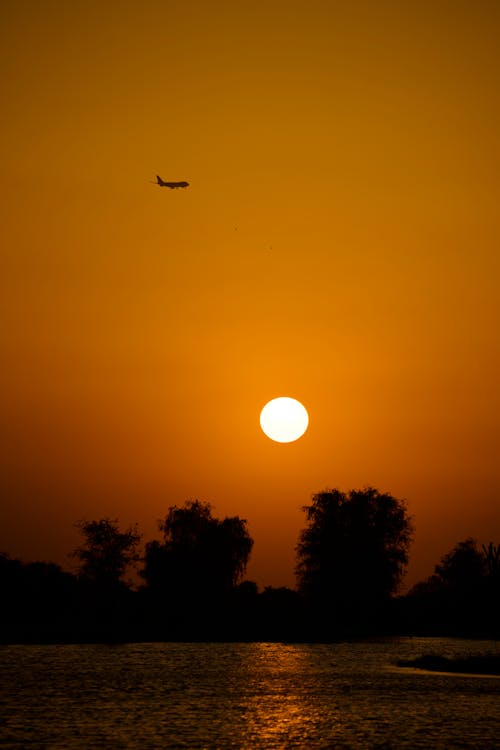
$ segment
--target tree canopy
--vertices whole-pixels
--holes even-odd
[[[473,590],[481,580],[485,572],[485,557],[481,550],[478,549],[476,541],[470,537],[462,541],[458,542],[452,551],[443,556],[439,564],[435,566],[435,574],[439,579],[442,585],[459,590]]]
[[[469,537],[458,542],[453,549],[444,555],[434,569],[434,573],[427,579],[414,585],[408,594],[407,599],[410,616],[421,631],[447,632],[457,635],[471,635],[480,636],[490,633],[498,633],[500,626],[500,546],[493,543],[479,547],[477,541]]]
[[[325,613],[330,613],[337,621],[353,622],[383,604],[397,591],[408,561],[408,552],[413,532],[411,520],[407,513],[405,502],[373,488],[345,492],[335,489],[327,489],[313,496],[311,505],[304,507],[308,523],[300,535],[296,549],[297,555],[296,573],[299,591],[314,605]]]
[[[246,521],[237,517],[227,517],[222,520],[213,517],[210,504],[196,500],[185,503],[183,507],[173,506],[158,524],[164,539],[150,542],[146,545],[144,569],[142,573],[149,587],[175,598],[185,598],[186,594],[205,597],[228,591],[236,585],[245,571],[253,544],[246,525]]]
[[[404,501],[370,488],[343,493],[337,489],[320,491],[305,508],[308,523],[300,535],[297,547],[297,590],[267,586],[260,593],[256,583],[242,580],[253,545],[245,520],[235,517],[217,519],[208,503],[192,500],[181,507],[173,506],[159,523],[162,538],[147,543],[142,574],[146,585],[138,587],[125,580],[126,567],[138,561],[139,535],[136,524],[121,532],[116,518],[77,522],[84,541],[73,553],[79,564],[78,574],[66,572],[53,562],[37,561],[25,562],[0,552],[0,586],[3,608],[0,623],[0,642],[41,642],[193,640],[248,640],[313,641],[386,634],[452,635],[497,638],[500,633],[500,543],[479,544],[470,537],[458,542],[435,566],[433,575],[414,586],[406,596],[394,596],[407,564],[412,525]]]
[[[75,525],[80,531],[84,538],[84,544],[74,550],[73,554],[79,561],[79,574],[81,578],[104,587],[110,587],[118,585],[123,578],[129,566],[139,560],[138,547],[141,537],[137,529],[137,524],[130,526],[123,532],[119,531],[118,519],[102,518],[104,519],[90,521],[80,520]]]

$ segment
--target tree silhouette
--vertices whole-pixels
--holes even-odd
[[[488,546],[483,544],[481,547],[483,554],[486,571],[488,576],[489,576],[493,579],[500,579],[500,544],[498,545],[493,544],[493,542],[489,542]]]
[[[500,629],[500,546],[492,543],[479,547],[473,538],[469,537],[456,544],[452,550],[443,556],[430,577],[412,587],[406,598],[406,606],[408,617],[414,628],[420,632],[436,634],[475,635],[498,635]]]
[[[52,562],[38,561],[25,563],[0,552],[0,588],[2,600],[2,615],[0,619],[0,640],[28,641],[37,640],[51,640],[63,637],[72,630],[76,621],[79,586],[75,576],[62,570],[59,565]]]
[[[187,502],[183,507],[172,506],[163,520],[159,521],[159,528],[163,536],[162,541],[151,541],[145,545],[145,568],[141,571],[149,590],[163,606],[182,618],[188,613],[205,609],[210,602],[216,609],[236,585],[245,571],[253,544],[244,520],[237,517],[218,519],[213,517],[210,504],[196,500]]]
[[[408,562],[408,551],[413,531],[411,520],[407,514],[405,502],[371,488],[361,490],[351,490],[347,494],[337,489],[323,491],[313,496],[312,504],[303,508],[306,513],[308,525],[300,534],[296,549],[298,562],[296,568],[298,588],[317,616],[321,616],[329,626],[335,625],[341,628],[364,628],[368,626],[366,618],[373,620],[396,591]]]
[[[80,531],[84,538],[84,544],[74,550],[73,554],[79,561],[79,575],[81,579],[101,588],[107,589],[119,586],[129,566],[139,560],[138,547],[141,537],[135,524],[122,533],[119,529],[117,519],[102,518],[104,519],[90,521],[84,520],[78,521],[75,525]]]
[[[438,578],[442,586],[461,592],[470,592],[479,584],[485,573],[485,557],[478,548],[475,540],[470,537],[462,541],[458,542],[452,551],[443,556],[439,564],[435,568],[435,574]]]

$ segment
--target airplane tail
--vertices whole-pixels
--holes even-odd
[[[165,184],[161,177],[158,175],[156,175],[157,179],[157,184],[161,186],[163,186]]]

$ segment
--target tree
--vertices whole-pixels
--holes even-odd
[[[475,635],[497,635],[500,630],[500,546],[490,543],[479,548],[477,543],[473,538],[469,537],[456,544],[452,550],[444,555],[434,569],[434,573],[428,578],[412,587],[406,598],[407,608],[412,625],[421,632],[436,634]]]
[[[364,618],[371,617],[385,605],[398,588],[408,561],[408,551],[413,535],[413,526],[404,501],[372,488],[361,490],[351,490],[347,494],[337,489],[325,490],[313,496],[312,504],[303,508],[307,517],[308,525],[300,534],[296,549],[297,555],[296,573],[299,591],[316,613],[341,626],[365,626]]]
[[[493,542],[489,542],[488,546],[484,545],[481,545],[486,573],[489,578],[498,582],[500,578],[500,544],[495,545]]]
[[[78,582],[75,576],[62,570],[59,565],[51,562],[35,561],[26,563],[16,559],[12,559],[9,555],[0,553],[0,587],[2,606],[2,618],[0,618],[0,640],[13,640],[40,641],[67,636],[75,623],[78,594]]]
[[[103,589],[117,588],[121,584],[128,567],[139,560],[138,547],[141,537],[137,529],[137,524],[130,526],[123,532],[119,531],[118,519],[103,518],[99,520],[90,521],[84,520],[78,521],[75,525],[80,531],[84,538],[84,544],[74,550],[73,554],[79,561],[79,575],[82,579]]]
[[[195,598],[205,599],[226,593],[235,587],[245,571],[253,544],[244,520],[237,517],[218,519],[213,517],[210,504],[196,501],[189,501],[182,507],[172,506],[164,519],[157,522],[164,538],[161,542],[156,540],[146,544],[144,569],[141,573],[150,588],[177,601]]]
[[[435,568],[435,574],[442,586],[464,594],[472,592],[481,581],[486,571],[486,563],[485,556],[478,548],[475,540],[470,537],[462,541],[458,542],[452,551],[443,556],[439,564]]]

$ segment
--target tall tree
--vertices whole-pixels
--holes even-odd
[[[151,589],[167,594],[170,598],[184,599],[196,597],[206,598],[227,592],[236,585],[245,571],[253,544],[246,525],[246,521],[237,517],[226,517],[222,521],[213,517],[210,504],[196,500],[187,502],[183,507],[174,506],[170,508],[164,520],[160,520],[158,525],[163,537],[162,541],[153,541],[146,544],[145,565],[142,575]]]
[[[75,549],[72,555],[79,560],[79,576],[83,579],[102,588],[108,588],[117,587],[121,582],[129,566],[137,562],[139,558],[138,547],[142,536],[138,533],[137,524],[130,526],[122,533],[119,528],[117,519],[102,518],[104,519],[90,521],[84,520],[79,521],[75,524],[85,539],[83,545]]]
[[[362,624],[362,618],[372,616],[374,612],[388,602],[392,594],[396,592],[408,562],[408,551],[414,529],[404,501],[372,488],[362,490],[351,490],[347,494],[337,489],[325,490],[313,496],[311,505],[303,507],[309,524],[300,534],[296,549],[297,555],[296,571],[298,588],[313,609],[339,624]]]

